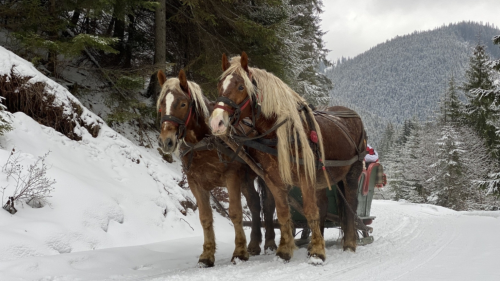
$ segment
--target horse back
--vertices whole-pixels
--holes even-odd
[[[325,158],[333,160],[336,159],[342,160],[350,158],[357,154],[357,147],[361,152],[366,149],[364,126],[360,117],[355,111],[343,106],[332,106],[323,111],[320,111],[315,114],[316,121],[320,127],[323,139],[325,154]]]

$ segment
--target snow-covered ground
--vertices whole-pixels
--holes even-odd
[[[249,261],[236,265],[231,264],[230,260],[233,249],[234,236],[229,225],[222,221],[216,221],[216,232],[218,247],[215,268],[202,269],[196,267],[198,255],[202,252],[202,235],[166,240],[161,242],[139,246],[121,247],[42,257],[28,257],[0,263],[0,269],[2,280],[179,280],[384,280],[500,280],[500,273],[496,268],[500,251],[500,245],[497,238],[500,231],[500,212],[457,212],[435,206],[376,200],[373,205],[373,212],[377,217],[373,224],[375,241],[370,245],[358,247],[355,253],[342,251],[336,242],[338,235],[337,230],[327,230],[326,237],[328,246],[326,263],[321,266],[314,266],[307,263],[305,248],[298,249],[290,262],[285,264],[274,260],[274,255],[264,255],[251,257]]]

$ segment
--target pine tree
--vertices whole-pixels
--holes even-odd
[[[323,74],[318,72],[318,68],[321,62],[328,63],[326,57],[327,53],[322,38],[324,34],[320,29],[320,18],[319,16],[322,11],[322,0],[291,0],[283,2],[289,7],[290,25],[297,27],[295,42],[299,47],[299,53],[297,57],[289,59],[289,65],[292,67],[294,75],[291,80],[296,86],[294,88],[300,94],[307,98],[311,102],[315,104],[327,104],[328,98],[328,92],[332,87],[330,80]]]
[[[478,44],[475,48],[473,54],[470,59],[469,68],[466,72],[466,80],[461,88],[466,92],[468,103],[465,109],[465,117],[469,125],[472,126],[485,141],[492,154],[496,157],[499,157],[497,149],[498,143],[495,126],[491,123],[499,113],[491,106],[495,99],[494,95],[488,94],[484,94],[490,92],[493,87],[493,83],[490,76],[491,69],[489,66],[489,58],[485,51],[485,46]]]
[[[444,95],[443,99],[441,103],[441,112],[442,116],[441,117],[442,121],[446,123],[449,122],[456,123],[461,121],[463,109],[463,105],[458,96],[457,87],[455,82],[454,75],[449,79],[448,88]]]
[[[387,173],[389,180],[389,185],[395,200],[399,200],[402,199],[417,203],[422,203],[426,201],[427,193],[421,177],[422,170],[421,157],[421,142],[426,140],[421,137],[421,129],[419,125],[411,121],[407,121],[408,135],[405,142],[399,142],[391,149],[386,160],[384,160],[384,167],[387,167]]]
[[[435,174],[427,181],[433,185],[432,191],[429,197],[429,202],[438,205],[458,210],[464,210],[464,184],[467,184],[464,173],[464,169],[461,156],[464,152],[461,148],[457,133],[452,125],[446,125],[442,127],[441,132],[442,137],[436,143],[438,147],[437,161],[433,164],[435,167]]]
[[[389,122],[386,127],[385,131],[384,131],[382,139],[379,144],[379,150],[378,148],[379,153],[379,157],[382,161],[385,157],[389,152],[393,146],[394,142],[395,134],[395,130],[393,125],[392,122]]]
[[[500,79],[500,60],[489,61],[488,65],[494,73],[496,72],[495,76],[497,80],[493,88],[484,90],[480,89],[473,90],[478,95],[479,95],[485,99],[492,100],[490,108],[494,113],[492,117],[489,121],[489,124],[495,128],[496,138],[496,151],[500,150],[499,144],[500,134]],[[489,193],[496,194],[500,196],[500,173],[494,172],[489,174],[487,179],[481,180],[476,182]],[[500,35],[493,37],[493,43],[500,46]],[[500,162],[500,153],[497,152],[497,158]]]
[[[90,32],[91,26],[96,24],[97,18],[102,13],[109,10],[109,1],[105,0],[96,1],[50,0],[31,0],[27,1],[1,1],[0,6],[0,26],[11,31],[13,36],[24,46],[23,55],[37,64],[43,63],[53,75],[57,77],[60,58],[68,60],[82,54],[85,49],[94,49],[109,54],[119,52],[112,47],[119,42],[118,40],[102,35],[97,32]],[[88,32],[75,32],[75,26],[81,19],[85,18]],[[87,9],[88,13],[84,15],[82,11]],[[41,51],[46,51],[45,56]]]

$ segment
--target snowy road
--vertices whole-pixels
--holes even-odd
[[[250,261],[235,265],[230,263],[233,246],[233,235],[231,226],[225,221],[216,221],[216,231],[218,246],[216,267],[207,269],[196,268],[197,258],[201,251],[202,237],[196,236],[140,246],[107,249],[50,256],[24,258],[0,263],[0,280],[235,280],[443,280],[500,280],[500,273],[497,269],[500,246],[497,238],[500,231],[500,212],[455,212],[444,208],[427,205],[408,204],[388,201],[374,201],[372,213],[378,217],[373,223],[375,240],[373,244],[358,248],[356,253],[342,252],[337,243],[327,249],[327,262],[321,266],[313,266],[306,263],[306,249],[298,249],[290,262],[285,264],[274,260],[274,255],[264,255],[251,257]],[[338,231],[329,229],[325,235],[330,244],[338,238]]]

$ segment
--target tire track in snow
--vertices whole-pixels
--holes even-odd
[[[451,243],[456,240],[456,239],[458,236],[455,229],[454,233],[453,231],[453,235],[452,239],[450,239],[433,253],[429,258],[425,260],[421,263],[412,269],[406,272],[391,280],[397,280],[406,275],[412,272],[417,269],[426,264],[432,260],[440,253]]]

